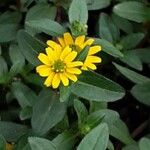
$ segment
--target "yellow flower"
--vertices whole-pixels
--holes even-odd
[[[79,54],[86,46],[90,46],[88,54],[85,60],[81,69],[84,70],[93,69],[91,70],[96,70],[96,66],[95,63],[99,63],[101,62],[101,58],[97,56],[93,56],[100,51],[101,51],[101,46],[97,45],[91,46],[93,44],[94,40],[95,39],[90,38],[87,40],[85,40],[85,35],[78,36],[78,37],[74,39],[76,40],[74,40],[70,33],[66,32],[68,33],[64,33],[63,37],[59,37],[58,40],[61,46],[63,47],[68,46],[72,48],[72,50],[76,51]]]
[[[83,63],[79,61],[74,61],[77,55],[77,52],[73,51],[72,50],[69,46],[67,46],[63,48],[58,44],[53,41],[49,40],[48,39],[47,43],[49,47],[47,48],[46,49],[46,54],[42,53],[39,54],[38,58],[43,64],[44,65],[37,66],[36,69],[40,76],[45,77],[47,77],[44,83],[47,87],[51,86],[55,89],[56,87],[57,89],[61,82],[62,82],[64,86],[68,86],[69,84],[69,79],[75,82],[77,81],[77,75],[81,74],[81,70],[78,67],[83,65]]]

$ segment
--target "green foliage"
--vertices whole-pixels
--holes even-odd
[[[86,24],[88,19],[88,12],[86,2],[86,0],[81,0],[83,1],[77,0],[73,0],[70,6],[69,11],[69,19],[70,23],[73,23],[74,21],[78,21],[84,24]]]
[[[115,13],[121,17],[137,22],[144,22],[149,20],[150,19],[148,15],[150,11],[150,9],[144,4],[140,2],[134,1],[131,1],[127,2],[123,2],[113,7],[115,8],[113,9],[114,13]]]
[[[18,43],[21,51],[25,57],[31,64],[37,66],[35,65],[39,64],[39,60],[37,58],[39,50],[40,51],[44,48],[42,44],[36,39],[26,32],[22,30],[21,29],[18,33],[17,39],[18,37]]]
[[[150,2],[146,0],[50,0],[0,0],[0,150],[15,150],[108,150],[113,150],[117,149],[128,150],[150,150],[149,126],[150,122],[148,109],[150,105],[150,79],[149,75],[150,63],[150,32]],[[82,70],[81,74],[77,76],[78,80],[76,82],[70,81],[69,86],[65,86],[61,83],[58,89],[53,89],[50,87],[45,87],[43,78],[36,73],[36,67],[41,64],[38,58],[39,53],[44,53],[47,46],[46,41],[51,40],[58,42],[58,37],[63,37],[64,32],[70,32],[76,45],[78,35],[83,37],[87,40],[92,38],[94,41],[92,45],[87,45],[82,49],[83,43],[78,39],[82,43],[78,48],[83,50],[77,54],[76,61],[85,61],[92,46],[101,46],[101,51],[94,55],[101,58],[102,62],[96,65],[97,71],[86,71]],[[70,41],[65,39],[62,45]],[[58,50],[56,44],[51,47]]]
[[[6,142],[3,136],[1,134],[0,137],[0,149],[2,150],[6,150]]]
[[[83,138],[77,149],[78,150],[105,150],[107,147],[109,136],[109,134],[107,124],[104,123],[99,125],[95,128]],[[96,140],[93,140],[94,139]]]
[[[123,97],[125,93],[122,87],[116,83],[108,79],[101,75],[97,74],[93,72],[85,72],[81,77],[77,83],[78,84],[73,84],[71,87],[71,91],[78,96],[89,100],[92,101],[104,101],[108,102],[117,100]]]
[[[29,137],[29,139],[28,139],[32,150],[55,150],[55,145],[54,147],[53,143],[46,139],[35,137]]]
[[[142,83],[150,81],[150,79],[149,78],[135,72],[125,67],[123,67],[115,63],[113,63],[114,65],[120,72],[122,74],[127,78],[133,82],[138,84],[139,82],[139,84]]]
[[[139,144],[140,150],[146,150],[150,149],[150,139],[146,138],[142,138],[139,142]]]
[[[108,7],[110,5],[111,1],[112,0],[92,0],[94,1],[90,0],[87,0],[88,10],[96,10]]]
[[[65,112],[66,108],[64,103],[61,103],[60,104],[58,95],[50,91],[43,91],[45,96],[41,99],[41,95],[39,98],[38,102],[34,105],[33,109],[33,113],[31,121],[33,129],[36,134],[43,135],[45,134],[53,127],[59,122],[62,120],[65,114]]]
[[[147,104],[145,105],[150,105],[150,101],[149,98],[150,94],[149,90],[150,86],[150,82],[143,82],[145,83],[135,85],[132,89],[131,92],[134,97],[139,101],[142,103]]]

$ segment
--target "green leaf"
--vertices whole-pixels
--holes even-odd
[[[48,140],[43,138],[33,137],[29,137],[28,140],[30,144],[31,149],[34,150],[55,150],[55,146],[52,142]]]
[[[149,150],[150,148],[150,139],[146,138],[142,138],[139,143],[140,150]]]
[[[26,21],[33,20],[37,20],[45,18],[46,19],[50,19],[54,20],[56,16],[56,7],[48,5],[49,4],[45,4],[41,3],[43,4],[38,4],[32,7],[28,12],[26,17]]]
[[[92,72],[86,72],[78,79],[80,80],[71,86],[71,90],[74,94],[78,96],[86,99],[92,101],[100,101],[100,102],[104,101],[106,102],[115,101],[122,98],[123,97],[125,93],[122,87],[116,83],[110,80],[99,74]]]
[[[131,91],[131,93],[138,101],[142,103],[150,106],[150,98],[149,100],[150,94],[150,80],[149,82],[141,83],[143,84],[138,84],[133,87]]]
[[[15,24],[20,22],[21,18],[21,12],[17,11],[11,12],[13,11],[8,11],[4,12],[4,13],[0,15],[0,24]]]
[[[65,28],[58,23],[52,20],[48,19],[40,19],[36,20],[32,20],[26,21],[26,25],[29,27],[33,28],[41,32],[43,32],[49,35],[58,37],[59,36],[64,35],[62,34],[66,31]]]
[[[108,109],[102,109],[100,110],[93,113],[93,114],[97,112],[97,114],[97,116],[99,112],[99,114],[103,114],[104,116],[102,122],[104,122],[108,124],[112,124],[119,118],[119,114],[115,111]]]
[[[111,125],[112,124],[119,118],[119,114],[116,112],[112,110],[106,109],[103,109],[96,111],[87,116],[84,120],[84,124],[90,126],[88,127],[92,128],[96,126],[101,122],[103,122]]]
[[[102,109],[106,109],[107,107],[107,102],[100,102],[90,101],[90,110],[88,111],[92,112],[97,111]]]
[[[129,144],[122,148],[124,149],[121,150],[139,150],[139,148],[137,144],[136,143],[134,144]]]
[[[0,131],[1,135],[3,135],[8,142],[15,142],[23,135],[27,132],[27,127],[23,125],[18,124],[10,122],[0,121]]]
[[[114,150],[114,146],[112,142],[109,140],[108,142],[107,149],[110,150]]]
[[[60,91],[60,99],[59,97],[60,101],[60,102],[64,102],[68,101],[71,94],[70,86],[66,86],[68,87],[62,85],[62,87],[61,85],[59,89]]]
[[[21,0],[20,3],[21,3],[22,9],[27,9],[34,0]]]
[[[108,129],[107,124],[103,123],[104,124],[100,124],[92,130],[83,138],[81,142],[77,148],[77,150],[105,150],[107,147],[108,142],[109,138],[109,133]]]
[[[130,144],[134,143],[134,141],[131,137],[129,133],[128,129],[124,122],[118,118],[118,120],[117,120],[112,124],[107,124],[109,125],[110,135],[111,135],[125,144]]]
[[[79,0],[73,0],[70,6],[69,11],[69,19],[70,23],[73,23],[74,21],[78,21],[84,24],[86,24],[88,19],[88,12],[87,7],[86,0],[81,0],[83,1]]]
[[[7,11],[1,15],[0,16],[0,36],[1,34],[0,38],[0,42],[8,42],[14,40],[16,37],[17,32],[18,28],[18,23],[20,22],[21,18],[21,13],[19,12],[11,12]]]
[[[89,46],[86,46],[79,54],[76,59],[77,60],[83,62],[84,62],[88,54],[89,50]]]
[[[18,45],[12,44],[11,43],[9,50],[9,55],[12,63],[14,64],[19,62],[22,67],[25,63],[25,59],[21,52],[20,51]]]
[[[19,47],[22,53],[25,57],[31,64],[35,66],[39,65],[40,62],[39,61],[37,57],[38,57],[38,53],[42,51],[43,49],[44,51],[44,45],[41,43],[36,39],[29,34],[23,30],[20,30],[18,33],[17,38],[19,45]]]
[[[18,102],[22,108],[25,108],[27,106],[32,106],[36,103],[37,99],[37,95],[28,87],[22,83],[20,82],[16,82],[12,83],[12,85],[11,90],[15,97],[18,101]]]
[[[0,136],[0,150],[6,150],[6,143],[5,139],[1,134]]]
[[[18,46],[14,44],[12,44],[9,49],[9,54],[11,61],[13,65],[12,65],[9,73],[11,77],[12,76],[13,77],[14,76],[18,73],[20,73],[22,71],[23,67],[25,64],[25,59],[23,55],[20,51]]]
[[[76,138],[75,140],[76,137],[77,136],[69,131],[66,131],[60,134],[56,137],[54,138],[52,142],[53,142],[56,147],[56,150],[61,150],[59,149],[65,150],[69,150],[73,149],[74,144],[75,146]]]
[[[120,34],[118,29],[112,21],[107,14],[101,13],[101,15],[99,21],[99,33],[101,38],[106,40],[112,43],[113,43],[117,42],[120,36],[119,34]]]
[[[30,74],[24,74],[26,75],[22,74],[24,79],[29,83],[40,86],[41,87],[43,87],[43,80],[38,74],[32,73],[28,73]]]
[[[21,120],[25,120],[31,118],[32,116],[32,107],[28,107],[28,106],[24,108],[22,108],[22,110],[20,112],[20,118]]]
[[[32,120],[31,121],[34,132],[40,135],[44,135],[45,134],[53,127],[63,119],[66,111],[66,108],[65,103],[60,103],[59,100],[59,95],[53,92],[48,90],[49,91],[45,91],[45,94],[40,98],[39,96],[39,101],[34,105],[33,110]]]
[[[137,49],[135,50],[137,55],[138,55],[142,62],[145,63],[150,64],[150,58],[149,60],[150,56],[150,48],[139,48],[141,49]]]
[[[8,73],[8,68],[7,64],[5,60],[1,55],[0,57],[0,77],[1,77]]]
[[[114,6],[113,11],[115,13],[119,16],[139,23],[142,22],[144,22],[148,20],[149,20],[148,17],[149,12],[148,7],[145,7],[147,6],[143,3],[134,1],[130,1],[126,2],[123,2]]]
[[[125,51],[123,52],[124,56],[123,58],[120,58],[121,61],[125,63],[131,67],[140,71],[142,71],[143,67],[142,68],[142,63],[139,57],[135,51],[133,50],[129,51]]]
[[[146,35],[143,33],[134,33],[130,34],[123,38],[120,43],[123,47],[123,49],[131,49],[136,47],[141,41],[144,37]]]
[[[0,56],[2,53],[2,49],[0,44]]]
[[[0,24],[0,36],[1,34],[0,38],[0,42],[9,42],[15,39],[16,37],[18,26],[15,24]]]
[[[88,9],[89,10],[95,10],[105,8],[109,6],[111,2],[111,0],[89,0],[87,1]]]
[[[78,117],[78,125],[80,125],[83,121],[84,123],[84,120],[88,114],[88,112],[85,106],[82,102],[77,99],[75,99],[74,102],[74,107]]]
[[[16,142],[18,143],[15,143],[14,147],[13,145],[13,150],[25,150],[24,147],[26,147],[26,145],[30,145],[26,142],[28,142],[28,138],[30,134],[30,133],[28,133],[24,135]],[[26,150],[31,150],[32,149],[28,149]],[[31,133],[31,134],[32,134],[33,133]]]
[[[142,83],[150,81],[150,79],[149,78],[144,76],[129,69],[125,67],[123,67],[115,63],[112,64],[118,69],[121,74],[122,74],[127,78],[133,82],[139,84],[137,83]]]
[[[10,78],[13,77],[22,71],[23,67],[21,63],[19,62],[17,62],[11,66],[9,73]]]
[[[118,16],[119,15],[112,14],[112,19],[118,28],[122,30],[126,33],[128,33],[128,34],[133,32],[133,26],[132,25],[128,20]]]
[[[26,17],[25,22],[35,20],[45,19],[49,19],[54,20],[56,16],[56,11],[57,13],[56,7],[49,5],[46,3],[47,4],[42,3],[40,4],[38,4],[34,6],[30,9],[29,10],[27,13]],[[34,35],[35,34],[40,32],[42,31],[39,31],[35,29],[34,29],[31,27],[25,26],[26,30]]]
[[[104,39],[95,39],[95,44],[100,45],[101,45],[103,51],[109,54],[110,55],[111,55],[115,57],[123,57],[123,54],[113,45],[111,45],[113,44],[108,41]]]
[[[26,146],[24,146],[23,150],[32,150],[29,144],[26,144]]]

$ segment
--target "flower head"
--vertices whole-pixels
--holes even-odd
[[[75,61],[75,59],[78,53],[77,52],[72,50],[69,46],[63,47],[51,40],[48,40],[47,42],[48,46],[46,49],[46,54],[42,53],[39,54],[38,58],[43,64],[44,65],[37,66],[36,69],[40,76],[45,77],[47,77],[44,83],[47,87],[51,86],[54,88],[58,88],[58,87],[62,81],[62,83],[64,86],[68,86],[69,84],[69,79],[75,82],[77,81],[77,75],[80,74],[81,74],[81,69],[80,71],[79,66],[81,66],[84,64],[80,61]]]
[[[101,62],[101,58],[97,56],[94,55],[99,52],[100,50],[101,52],[101,46],[97,45],[92,46],[93,42],[94,44],[94,39],[90,38],[87,40],[85,40],[85,35],[81,35],[77,37],[74,40],[70,33],[64,33],[63,37],[59,37],[58,40],[61,46],[64,47],[68,46],[73,49],[72,50],[77,52],[79,54],[86,46],[90,46],[88,54],[85,60],[81,69],[84,70],[93,69],[91,70],[96,70],[96,66],[95,63],[99,63]]]

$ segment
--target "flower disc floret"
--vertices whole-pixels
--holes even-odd
[[[62,61],[60,60],[56,60],[52,66],[52,69],[53,71],[58,73],[59,72],[64,72],[65,68],[66,68],[66,64]]]

